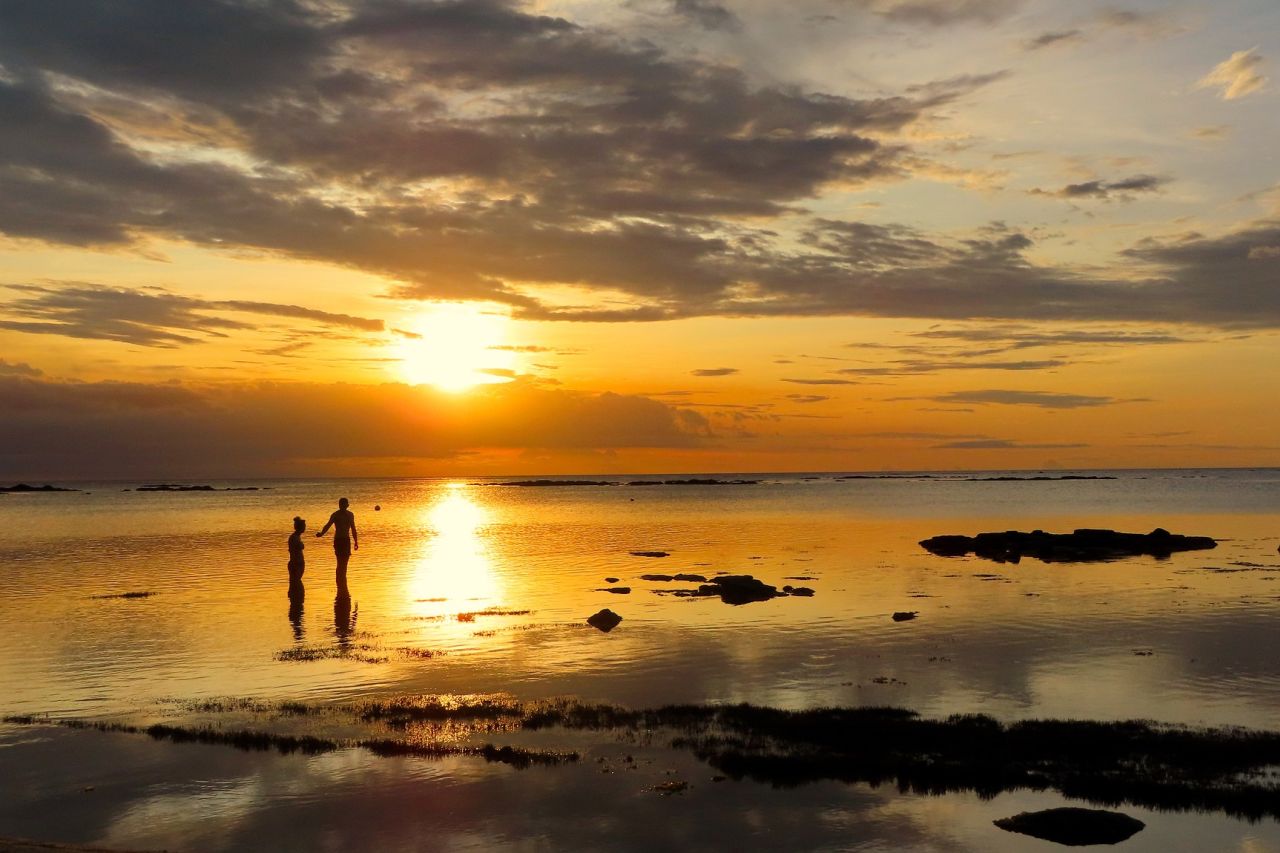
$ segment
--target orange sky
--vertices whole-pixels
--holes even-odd
[[[74,26],[56,13],[0,11],[0,402],[0,478],[631,472],[1280,465],[1274,406],[1280,350],[1280,195],[1270,143],[1280,129],[1269,58],[1280,51],[1280,11],[1271,4],[1051,4],[1047,0],[719,2],[352,2],[320,11],[226,3],[183,22],[155,21],[155,43],[132,40],[124,11],[99,9]]]

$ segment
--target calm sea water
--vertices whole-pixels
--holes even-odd
[[[132,492],[137,483],[78,483],[79,493],[0,495],[8,605],[0,638],[0,713],[145,721],[176,701],[220,697],[335,702],[412,693],[502,693],[532,700],[565,695],[644,708],[670,702],[751,702],[793,709],[827,705],[899,705],[933,716],[979,711],[1004,719],[1048,716],[1280,728],[1280,660],[1275,656],[1280,597],[1280,470],[1086,471],[1116,479],[981,482],[1001,472],[904,479],[837,480],[834,475],[715,475],[763,480],[758,485],[522,488],[451,480],[219,481],[217,487],[262,486],[260,491]],[[845,849],[1041,849],[1039,842],[994,830],[989,820],[1060,798],[1044,795],[918,797],[837,784],[782,791],[736,782],[731,793],[660,799],[625,788],[606,794],[590,770],[554,768],[516,773],[463,760],[430,763],[373,758],[356,750],[319,758],[248,756],[213,746],[176,747],[102,734],[0,727],[0,770],[6,770],[0,834],[198,850],[360,848],[396,849],[717,846],[740,835],[743,845]],[[932,534],[1097,527],[1144,532],[1156,527],[1219,539],[1216,550],[1091,564],[1002,563],[932,556],[916,543]],[[1129,849],[1280,849],[1278,827],[1212,816],[1155,814]],[[810,586],[816,594],[740,606],[659,593],[681,585],[641,580],[643,573],[749,573],[768,583]],[[333,550],[313,536],[343,495],[352,501],[362,544],[349,569],[350,607],[336,606]],[[287,599],[286,541],[294,514],[308,519],[306,595],[300,609]],[[742,819],[718,835],[698,828],[697,809],[730,809]],[[607,606],[625,620],[608,635],[584,626],[586,617]],[[588,792],[614,805],[582,814]],[[66,795],[92,775],[96,795]],[[663,559],[631,556],[641,549],[670,552]],[[893,622],[901,609],[919,612],[914,621]]]

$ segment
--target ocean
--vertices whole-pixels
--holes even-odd
[[[1051,791],[908,793],[884,786],[827,781],[787,789],[738,779],[718,784],[697,760],[641,741],[625,748],[652,751],[652,764],[621,776],[583,765],[522,769],[459,755],[436,760],[379,757],[355,746],[317,756],[246,753],[211,744],[161,744],[139,735],[66,729],[57,722],[208,723],[209,709],[231,703],[339,707],[422,694],[538,702],[561,698],[635,708],[746,703],[791,711],[836,706],[894,706],[931,718],[980,713],[1005,721],[1051,718],[1280,729],[1280,469],[865,473],[552,477],[597,485],[512,485],[500,478],[211,481],[214,491],[138,491],[139,482],[61,484],[81,491],[0,495],[8,602],[0,638],[0,715],[39,717],[45,725],[0,725],[0,835],[183,850],[349,849],[377,842],[377,849],[720,849],[721,841],[777,849],[1022,850],[1046,843],[993,828],[991,819],[1066,799]],[[931,555],[918,541],[940,534],[1091,528],[1144,532],[1157,528],[1219,540],[1215,549],[1083,563],[1000,562]],[[1148,824],[1125,848],[1280,850],[1280,826],[1208,812],[1123,808]],[[688,596],[701,582],[651,578],[747,573],[769,585],[813,590],[737,606],[713,596]],[[360,537],[347,574],[348,597],[338,597],[332,548],[315,536],[341,497],[349,497]],[[286,541],[295,515],[307,520],[305,595],[289,597]],[[674,776],[698,782],[668,798],[648,791],[645,782]],[[608,758],[619,741],[574,735],[583,755]],[[728,827],[699,826],[698,812],[712,807],[741,816]],[[585,619],[606,607],[623,618],[609,633],[590,628]],[[652,483],[710,477],[717,485]],[[581,815],[581,796],[604,798]]]

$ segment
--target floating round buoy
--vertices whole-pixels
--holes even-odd
[[[380,505],[375,505],[374,507],[374,511],[380,511],[381,508]]]

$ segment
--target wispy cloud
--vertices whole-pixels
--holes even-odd
[[[722,377],[739,373],[739,368],[723,367],[719,368],[710,368],[696,369],[691,371],[691,375],[698,377]]]
[[[1169,178],[1144,174],[1111,181],[1099,179],[1067,185],[1056,190],[1032,189],[1031,194],[1055,196],[1059,198],[1076,200],[1089,198],[1105,200],[1115,198],[1128,199],[1137,194],[1156,192],[1169,183]]]
[[[375,332],[385,329],[383,321],[292,305],[240,300],[206,300],[177,294],[156,288],[132,289],[77,282],[38,285],[12,284],[3,286],[18,297],[0,304],[0,329],[36,334],[50,334],[76,338],[109,340],[149,347],[169,347],[196,343],[207,337],[225,337],[230,331],[252,329],[252,324],[222,316],[226,313],[281,317],[327,326]]]
[[[1104,406],[1128,402],[1140,402],[1137,400],[1116,398],[1108,396],[1098,396],[1056,392],[1016,390],[986,389],[984,390],[960,391],[924,398],[934,402],[943,403],[1028,406],[1051,409],[1071,409]]]
[[[1264,61],[1256,47],[1248,50],[1235,52],[1227,59],[1217,65],[1206,75],[1197,82],[1196,87],[1201,89],[1212,88],[1217,89],[1220,97],[1226,100],[1235,100],[1259,91],[1265,86],[1267,79],[1259,70]]]
[[[934,449],[984,450],[1021,449],[1061,449],[1090,447],[1087,443],[1025,443],[1013,440],[1003,439],[976,439],[949,442],[933,445]]]

